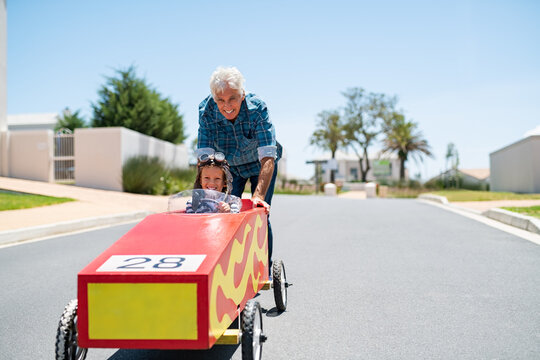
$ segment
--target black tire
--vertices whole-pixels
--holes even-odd
[[[266,341],[266,337],[263,333],[262,316],[260,305],[256,300],[249,300],[246,305],[242,313],[241,325],[242,335],[241,345],[242,349],[242,360],[260,360],[262,355],[262,346],[264,341]]]
[[[77,321],[77,315],[78,303],[76,299],[69,302],[66,306],[60,320],[58,327],[56,338],[56,343],[55,350],[56,360],[85,360],[88,349],[79,347],[78,344]]]
[[[274,296],[276,307],[278,311],[282,312],[286,310],[287,306],[287,287],[288,287],[285,270],[284,264],[281,260],[277,260],[273,262],[272,272]]]

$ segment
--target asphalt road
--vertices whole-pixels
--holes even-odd
[[[271,218],[275,234],[274,259],[284,259],[289,280],[295,284],[289,290],[289,306],[287,312],[276,314],[271,292],[262,292],[258,299],[264,309],[264,329],[269,338],[263,349],[263,359],[540,359],[540,246],[457,214],[413,200],[372,199],[364,200],[293,196],[275,196]],[[76,297],[76,273],[130,228],[131,224],[50,239],[44,241],[0,249],[0,359],[54,359],[54,341],[59,318],[67,301]],[[239,346],[216,346],[208,351],[179,351],[90,349],[87,359],[242,359]]]

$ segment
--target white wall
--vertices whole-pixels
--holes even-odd
[[[145,135],[139,133],[132,130],[120,127],[100,128],[75,129],[75,177],[76,185],[80,186],[111,190],[122,191],[122,166],[129,158],[140,155],[152,157],[158,157],[164,161],[167,166],[171,167],[188,168],[188,154],[187,147],[183,144],[177,145]]]
[[[54,133],[50,130],[36,130],[34,131],[21,131],[9,132],[8,143],[8,172],[5,176],[48,182],[54,182],[54,165],[53,161],[54,149]]]
[[[75,129],[74,134],[75,178],[76,185],[101,189],[122,190],[121,172],[122,162],[121,139],[121,128],[92,128],[90,129]]]
[[[490,154],[490,187],[491,191],[506,191],[524,193],[540,193],[540,136],[530,136],[506,147]]]

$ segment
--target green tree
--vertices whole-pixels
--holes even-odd
[[[423,161],[422,156],[426,155],[432,158],[432,154],[427,140],[423,139],[421,132],[417,130],[418,124],[412,121],[406,120],[404,115],[394,111],[391,116],[387,117],[384,126],[384,131],[385,137],[383,141],[383,152],[396,152],[400,162],[400,181],[403,181],[405,177],[405,163],[410,157],[418,161]]]
[[[332,110],[334,111],[323,111],[317,115],[319,119],[317,123],[317,127],[310,138],[310,144],[331,152],[331,158],[335,161],[335,154],[338,148],[344,145],[345,141],[345,135],[343,125],[338,111]],[[330,175],[331,175],[330,181],[333,183],[335,179],[334,169],[332,170]]]
[[[99,99],[92,107],[94,114],[91,126],[100,127],[122,126],[139,132],[154,137],[174,143],[182,143],[185,139],[183,117],[178,111],[178,105],[174,104],[167,98],[163,98],[156,90],[151,88],[144,79],[137,78],[133,66],[125,70],[116,70],[118,77],[108,77],[105,85],[98,91]]]
[[[73,132],[75,128],[83,128],[87,127],[85,120],[79,115],[79,110],[72,113],[70,109],[66,107],[63,111],[61,115],[57,116],[57,122],[55,125],[54,130],[55,132],[61,129],[67,128]]]
[[[358,158],[362,181],[366,182],[367,174],[371,167],[368,156],[368,149],[373,143],[381,131],[380,123],[387,117],[387,113],[392,109],[396,101],[396,98],[390,98],[383,94],[367,93],[361,88],[351,88],[342,93],[346,98],[347,102],[344,111],[346,122],[344,126],[347,140],[346,145],[353,149]]]

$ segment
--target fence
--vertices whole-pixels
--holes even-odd
[[[55,181],[74,181],[75,179],[74,141],[74,134],[68,129],[62,129],[57,131],[54,138],[54,177]]]

